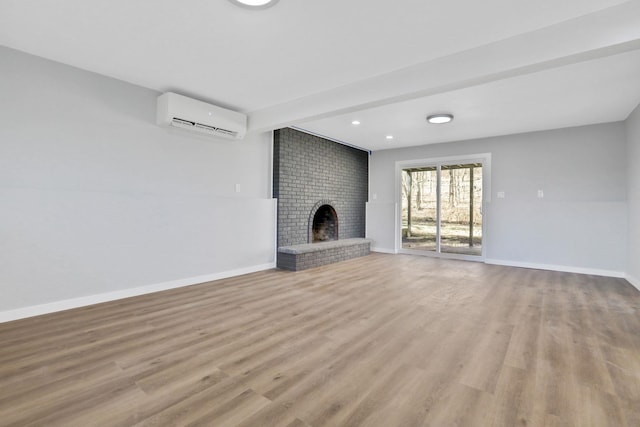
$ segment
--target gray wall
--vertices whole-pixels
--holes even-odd
[[[221,140],[158,127],[155,123],[156,92],[12,50],[0,47],[0,288],[0,312],[77,298],[123,291],[129,289],[217,274],[228,274],[267,266],[275,262],[275,203],[270,197],[271,134],[253,135],[242,141]],[[236,194],[236,184],[240,184],[241,192]]]
[[[624,124],[614,123],[549,131],[374,152],[370,161],[370,195],[369,212],[380,206],[380,211],[388,211],[389,205],[395,202],[395,161],[485,153],[492,153],[491,183],[493,200],[485,205],[487,260],[491,262],[591,271],[623,275],[626,269],[627,249],[627,200],[626,174],[627,154]],[[372,243],[373,248],[393,251],[395,242],[388,239]],[[393,223],[386,221],[383,230],[376,230],[375,235],[394,236]],[[506,192],[506,199],[495,198],[497,191]],[[537,199],[537,189],[544,190],[544,199]]]
[[[273,190],[274,198],[278,198],[278,246],[285,246],[308,243],[308,221],[313,208],[320,201],[332,201],[338,217],[340,239],[364,237],[365,231],[365,205],[368,193],[368,152],[353,148],[295,130],[286,128],[274,132]]]
[[[627,275],[630,281],[640,290],[640,104],[629,117],[626,121],[627,141],[628,199],[628,216],[629,220],[628,229],[628,236],[629,242],[627,264]]]

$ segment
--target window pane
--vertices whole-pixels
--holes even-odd
[[[442,167],[441,180],[441,252],[472,255],[482,255],[482,169],[481,165],[447,165]]]
[[[435,167],[404,169],[402,175],[402,247],[406,249],[412,249],[430,251],[436,251],[437,209],[437,172]]]

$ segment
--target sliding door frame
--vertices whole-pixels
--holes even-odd
[[[487,248],[487,217],[488,211],[487,206],[491,201],[491,153],[474,154],[432,158],[398,161],[395,165],[395,189],[396,211],[395,238],[395,252],[445,258],[484,262]],[[440,193],[441,179],[441,166],[452,163],[482,163],[482,244],[481,255],[469,255],[440,252],[440,223],[441,197]],[[436,252],[412,249],[403,249],[402,244],[402,170],[414,167],[437,167],[437,227]]]

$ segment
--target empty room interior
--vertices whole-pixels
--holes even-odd
[[[640,426],[640,0],[367,1],[231,0],[60,2],[0,0],[0,426],[384,426]]]

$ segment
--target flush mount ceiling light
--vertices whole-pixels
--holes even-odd
[[[228,0],[232,3],[236,5],[244,8],[256,10],[259,9],[264,9],[275,5],[279,0]]]
[[[361,122],[357,120],[355,120],[351,122],[353,124],[351,125],[356,125],[356,126],[361,124]]]
[[[388,140],[392,140],[394,138],[393,135],[387,135],[386,138]]]
[[[451,122],[453,119],[453,115],[451,114],[446,113],[442,113],[440,114],[435,114],[427,116],[427,121],[432,124],[442,124]]]

